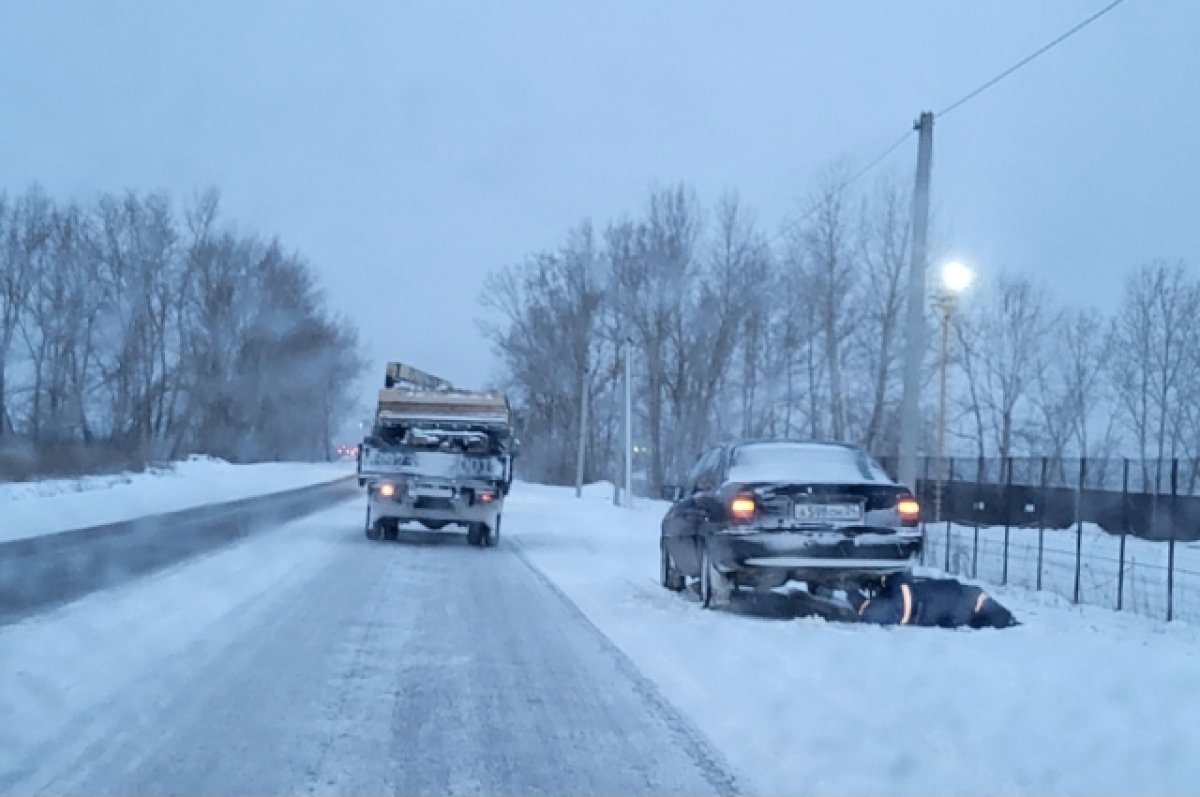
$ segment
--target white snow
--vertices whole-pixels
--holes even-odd
[[[728,757],[748,792],[774,794],[1191,794],[1200,782],[1200,758],[1194,751],[1200,720],[1200,631],[1191,625],[1162,623],[1092,607],[1073,607],[1054,595],[1011,589],[990,589],[1025,625],[1002,631],[953,631],[844,625],[813,619],[769,619],[789,616],[787,599],[776,594],[726,611],[704,612],[692,595],[668,593],[657,584],[658,526],[666,504],[643,500],[633,511],[610,506],[611,487],[591,486],[580,500],[569,490],[517,484],[506,504],[505,537],[535,566],[553,580]]]
[[[336,480],[354,474],[354,462],[232,464],[215,458],[193,457],[166,467],[149,469],[145,472],[16,483],[0,483],[0,542],[27,538],[76,528],[106,524],[209,504],[264,495]]]
[[[729,481],[745,483],[766,482],[792,482],[820,484],[892,483],[888,476],[861,452],[841,446],[811,443],[752,443],[738,447],[729,470]]]

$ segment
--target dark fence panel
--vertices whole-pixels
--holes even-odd
[[[1183,616],[1200,620],[1200,494],[1200,469],[1195,461],[1028,458],[1005,460],[993,458],[950,458],[922,462],[916,490],[921,503],[926,544],[922,563],[995,583],[1053,591],[1072,601],[1134,611],[1169,620]]]

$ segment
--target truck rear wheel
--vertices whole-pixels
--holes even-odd
[[[399,521],[395,519],[388,519],[380,522],[383,524],[382,535],[384,540],[390,541],[394,541],[398,538],[399,526]]]
[[[478,547],[482,547],[485,543],[487,531],[486,526],[481,523],[471,523],[468,527],[468,531],[467,540],[470,545]]]
[[[368,540],[375,541],[379,540],[382,535],[381,521],[371,522],[368,510],[368,519],[365,528],[365,534]]]

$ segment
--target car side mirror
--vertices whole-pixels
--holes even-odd
[[[662,489],[662,499],[673,502],[679,501],[683,496],[683,487],[676,485],[665,485]]]

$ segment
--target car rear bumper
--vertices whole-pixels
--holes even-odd
[[[914,559],[920,554],[922,542],[919,530],[906,530],[902,532],[847,535],[833,533],[767,532],[744,534],[713,533],[706,539],[710,559],[718,570],[725,572],[756,570],[810,571],[818,573],[848,572],[876,575],[911,569]]]

